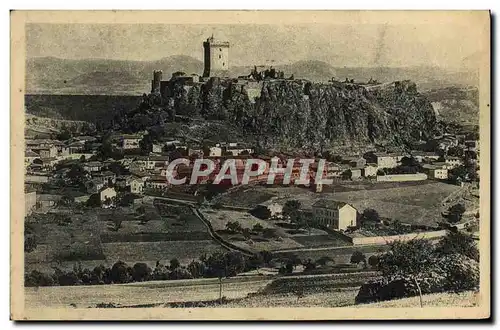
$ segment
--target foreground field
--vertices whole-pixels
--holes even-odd
[[[118,285],[84,286],[25,288],[25,300],[27,308],[36,308],[40,307],[47,308],[68,307],[73,304],[80,308],[94,307],[98,304],[105,303],[126,306],[160,304],[171,302],[213,300],[219,298],[219,285],[217,279],[205,279],[193,281],[175,281],[147,282]],[[258,279],[234,278],[223,281],[223,295],[229,299],[233,299],[246,297],[248,293],[255,292],[269,283],[270,279],[264,278]]]
[[[479,300],[479,293],[471,291],[456,293],[443,293],[424,295],[422,300],[424,307],[471,307],[478,306]],[[419,297],[409,297],[411,298],[406,298],[381,302],[363,305],[359,305],[360,307],[377,308],[391,308],[420,307],[420,302]]]

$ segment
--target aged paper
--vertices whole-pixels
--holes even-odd
[[[484,11],[23,11],[11,11],[11,318],[15,320],[334,320],[373,319],[477,319],[490,317],[490,13]]]

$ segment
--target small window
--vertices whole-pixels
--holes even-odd
[[[225,62],[223,62],[222,64],[223,68],[225,66]]]
[[[221,59],[221,55],[219,55],[219,59]]]
[[[219,47],[219,51],[222,51],[221,47],[220,49]]]

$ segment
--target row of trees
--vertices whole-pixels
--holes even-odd
[[[170,260],[169,264],[165,265],[158,261],[154,269],[150,267],[145,263],[137,263],[132,266],[122,261],[118,261],[111,267],[100,265],[92,269],[82,267],[80,263],[74,266],[73,270],[65,271],[55,267],[52,275],[35,270],[25,274],[25,286],[50,286],[59,285],[63,286],[78,285],[95,285],[136,282],[155,280],[170,280],[200,278],[225,278],[234,276],[242,272],[257,269],[268,264],[274,256],[269,252],[263,251],[251,257],[246,257],[238,252],[217,252],[210,255],[202,255],[198,260],[194,260],[187,265],[182,266],[176,258]]]

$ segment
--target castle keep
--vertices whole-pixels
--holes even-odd
[[[204,50],[204,68],[203,77],[218,76],[227,76],[229,68],[229,41],[223,41],[215,40],[212,34],[212,36],[206,40],[203,44]]]

